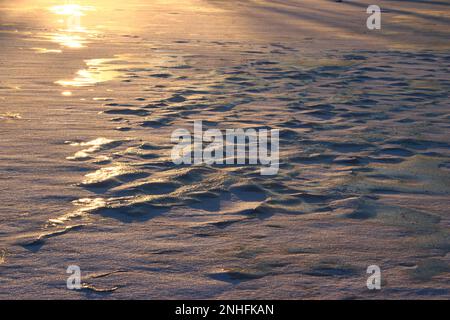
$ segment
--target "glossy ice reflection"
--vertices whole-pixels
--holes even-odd
[[[54,83],[64,86],[81,87],[90,86],[107,81],[111,80],[119,76],[121,72],[114,70],[112,66],[107,64],[115,59],[94,59],[86,61],[87,68],[79,70],[74,78],[69,80],[59,80]]]
[[[83,48],[88,42],[88,38],[92,35],[93,31],[83,26],[82,21],[87,14],[87,12],[95,11],[95,7],[91,6],[83,6],[76,4],[66,4],[49,7],[49,11],[59,17],[57,21],[60,26],[57,33],[52,33],[48,38],[53,42],[59,43],[62,46],[68,48]]]

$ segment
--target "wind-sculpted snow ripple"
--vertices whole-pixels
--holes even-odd
[[[320,58],[304,57],[299,52],[281,56],[260,47],[263,53],[251,58],[244,54],[241,62],[231,61],[213,66],[202,64],[201,57],[180,54],[160,57],[164,65],[153,64],[145,65],[145,56],[121,57],[121,64],[130,64],[128,68],[121,67],[129,82],[122,83],[101,107],[100,116],[116,124],[123,133],[123,140],[100,138],[85,142],[71,142],[78,149],[68,160],[89,163],[95,167],[78,184],[93,195],[76,201],[74,211],[50,221],[50,226],[70,225],[72,219],[100,216],[125,221],[142,221],[165,215],[178,208],[203,213],[206,225],[191,227],[197,237],[210,236],[210,227],[221,232],[252,219],[259,221],[282,215],[315,216],[346,221],[364,221],[369,219],[388,226],[394,226],[418,235],[422,247],[438,242],[440,250],[449,251],[448,232],[440,225],[442,214],[408,206],[409,199],[425,194],[430,197],[448,197],[450,192],[448,105],[450,88],[448,56],[433,53],[427,61],[420,60],[420,55],[412,56],[399,52],[362,52],[340,55],[329,53]],[[175,165],[170,158],[172,131],[179,128],[192,129],[193,120],[203,120],[204,128],[225,129],[229,128],[280,129],[280,170],[276,176],[261,176],[257,165]],[[244,281],[243,272],[212,272],[209,276],[226,281]],[[247,276],[252,279],[272,274],[277,267],[269,267],[265,264],[264,271]],[[329,276],[315,271],[320,265],[311,269],[310,274]],[[428,232],[435,232],[433,239],[424,235]]]

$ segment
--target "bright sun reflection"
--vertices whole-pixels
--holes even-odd
[[[83,6],[76,4],[67,4],[63,5],[58,5],[50,7],[49,9],[52,13],[63,17],[57,20],[64,28],[57,33],[51,35],[51,41],[59,43],[62,46],[69,48],[82,48],[86,42],[84,34],[88,32],[81,24],[81,19],[87,11],[93,11],[96,9],[91,6]]]
[[[62,80],[56,81],[56,85],[57,84],[67,87],[67,86],[78,87],[92,86],[99,83],[108,81],[113,79],[119,76],[120,72],[113,70],[109,66],[109,68],[103,64],[110,62],[113,59],[93,59],[86,62],[88,68],[86,69],[79,70],[76,75],[72,80]]]
[[[91,11],[95,10],[94,7],[88,6],[81,6],[77,4],[67,4],[65,5],[59,5],[50,7],[50,11],[51,11],[56,14],[60,15],[77,16],[82,16],[84,15],[83,11]]]
[[[55,34],[51,36],[51,40],[65,47],[72,48],[81,48],[84,46],[85,40],[84,38],[78,35],[66,34]]]

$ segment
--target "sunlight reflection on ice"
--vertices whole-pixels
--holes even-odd
[[[62,46],[70,48],[82,48],[86,42],[84,38],[79,35],[61,34],[55,34],[51,36],[51,40],[54,42],[58,43]]]
[[[96,9],[91,6],[81,6],[77,4],[67,4],[63,5],[53,6],[48,9],[54,14],[64,16],[64,19],[58,19],[59,23],[64,25],[64,28],[60,30],[62,32],[51,34],[49,38],[53,42],[59,43],[61,46],[69,48],[80,48],[84,47],[87,41],[85,34],[91,32],[81,25],[81,17],[85,16],[85,11],[93,11]]]
[[[63,5],[56,5],[49,8],[49,10],[56,14],[61,15],[78,16],[82,16],[84,15],[83,11],[94,11],[95,9],[94,7],[90,6],[83,6],[76,4],[67,4]]]
[[[87,68],[79,70],[76,75],[72,80],[59,80],[54,83],[64,86],[82,87],[85,86],[92,86],[99,83],[111,80],[119,76],[121,73],[104,65],[114,59],[93,59],[86,62]]]

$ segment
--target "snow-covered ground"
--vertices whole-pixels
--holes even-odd
[[[449,262],[450,150],[449,126],[450,58],[449,1],[375,1],[382,9],[382,30],[366,29],[368,1],[208,1],[204,0],[134,1],[114,5],[105,1],[31,1],[0,2],[0,299],[41,298],[87,299],[260,298],[286,299],[319,298],[448,298],[450,294]],[[193,120],[203,120],[206,129],[271,128],[280,129],[280,172],[274,176],[260,176],[258,166],[175,166],[171,159],[171,132],[182,127],[192,131]],[[379,265],[382,272],[382,290],[374,292],[366,289],[367,266]],[[85,289],[73,291],[66,288],[67,266],[79,265]]]

